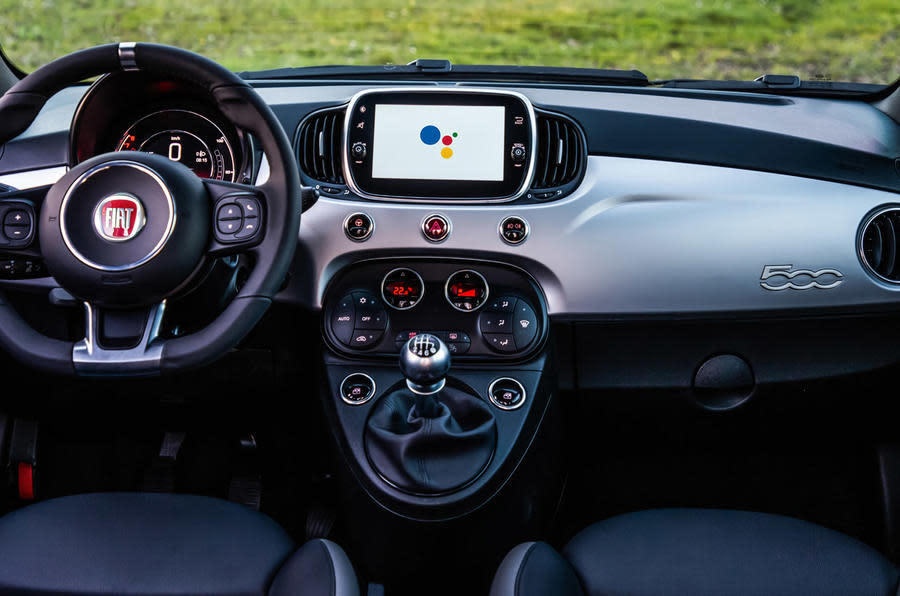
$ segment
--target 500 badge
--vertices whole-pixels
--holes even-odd
[[[793,270],[793,265],[765,265],[760,278],[760,286],[768,291],[796,290],[823,289],[831,289],[843,283],[843,274],[838,270],[829,268],[816,270],[802,269]]]

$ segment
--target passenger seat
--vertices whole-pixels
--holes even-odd
[[[625,514],[592,525],[574,537],[560,553],[543,541],[519,544],[506,556],[495,576],[490,596],[595,596],[618,595],[691,596],[819,595],[852,596],[896,595],[900,576],[896,567],[880,553],[858,541],[837,532],[810,523],[777,515],[728,510],[662,509]]]

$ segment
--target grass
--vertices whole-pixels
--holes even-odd
[[[206,55],[236,70],[327,64],[399,64],[418,58],[447,58],[458,64],[528,64],[639,69],[652,78],[684,77],[750,79],[764,73],[798,74],[806,78],[885,83],[900,77],[900,0],[289,0],[206,2],[191,0],[0,0],[0,41],[9,56],[27,71],[78,48],[120,40],[152,41],[182,46]]]

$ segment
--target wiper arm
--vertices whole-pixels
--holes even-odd
[[[320,66],[287,68],[237,73],[246,80],[277,79],[348,79],[388,80],[402,78],[408,79],[466,81],[485,80],[511,82],[536,82],[605,85],[646,86],[650,84],[646,75],[638,70],[593,69],[558,67],[491,65],[452,65],[448,60],[428,60],[420,59],[405,65],[367,66]]]

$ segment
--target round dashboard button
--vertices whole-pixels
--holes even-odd
[[[433,214],[425,218],[422,225],[422,231],[427,240],[437,243],[446,239],[450,235],[451,227],[449,220],[441,215]]]
[[[362,242],[368,239],[371,235],[374,229],[374,223],[370,216],[364,213],[353,213],[344,222],[344,230],[347,236],[353,241]]]
[[[506,243],[512,245],[518,245],[525,241],[529,233],[529,226],[527,221],[520,217],[516,216],[509,216],[502,220],[499,227],[499,233],[502,240]]]

